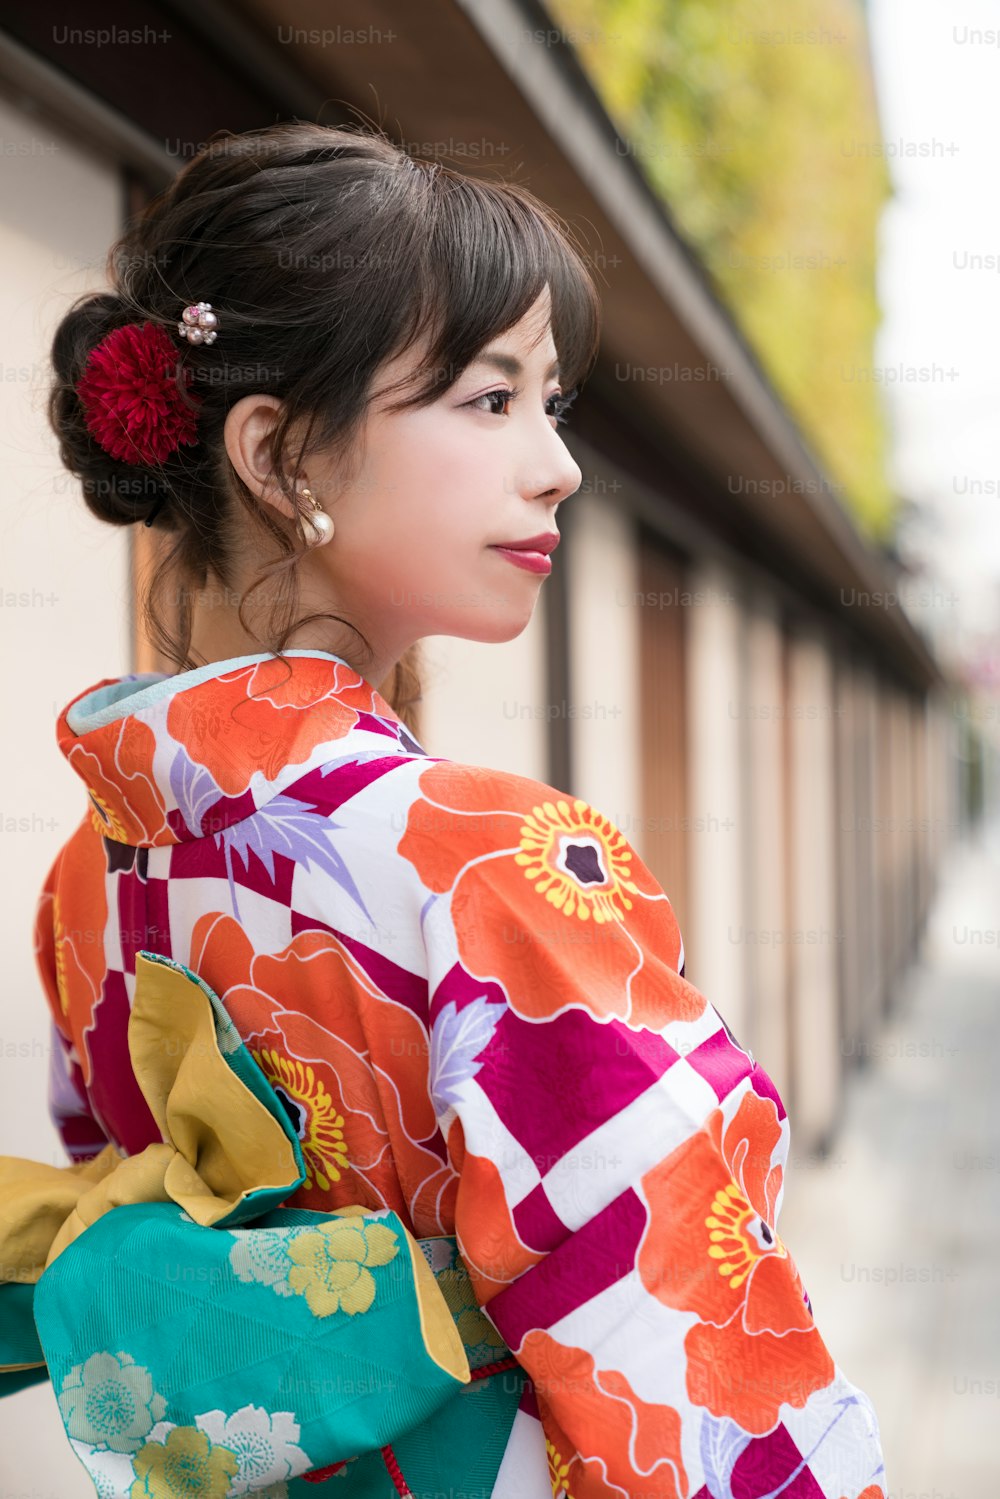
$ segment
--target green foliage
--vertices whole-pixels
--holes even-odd
[[[878,220],[890,187],[881,141],[863,8],[852,0],[602,0],[549,0],[549,12],[579,56],[629,152],[667,205],[811,446],[863,530],[876,540],[888,537],[893,525],[893,501],[885,473],[886,427],[879,382],[872,372],[879,309],[875,285]]]

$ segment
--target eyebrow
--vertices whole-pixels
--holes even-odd
[[[469,363],[473,366],[480,364],[489,364],[514,379],[524,373],[522,363],[515,357],[497,352],[489,351],[479,355]],[[543,378],[547,380],[557,377],[561,373],[558,358],[548,367]]]

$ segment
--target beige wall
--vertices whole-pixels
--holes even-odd
[[[87,810],[82,784],[60,755],[55,742],[55,714],[71,697],[103,677],[130,670],[128,534],[103,526],[88,515],[78,483],[61,469],[45,416],[46,367],[51,329],[77,292],[104,284],[97,270],[119,226],[119,185],[116,171],[82,154],[70,140],[42,129],[0,98],[4,190],[0,200],[0,268],[4,341],[0,395],[3,608],[0,612],[3,678],[12,707],[6,716],[8,731],[0,742],[0,774],[4,788],[2,861],[5,991],[0,1026],[0,1153],[21,1154],[61,1165],[67,1161],[45,1108],[49,1038],[47,1012],[33,958],[32,933],[36,898],[51,860]],[[43,1384],[0,1402],[0,1494],[66,1499],[93,1494],[93,1486],[66,1441],[49,1384]]]
[[[786,770],[783,747],[784,725],[779,713],[769,712],[750,715],[746,723],[748,788],[746,813],[747,848],[746,926],[759,936],[784,931],[787,875],[785,855]],[[784,1096],[789,1088],[787,951],[781,943],[758,940],[747,947],[748,990],[746,1043]],[[755,591],[748,601],[746,625],[746,700],[760,707],[780,708],[783,701],[783,636],[776,604],[765,594]]]
[[[836,738],[832,662],[823,638],[799,627],[789,642],[788,720],[790,732],[791,842],[789,951],[791,955],[792,1011],[791,1036],[793,1081],[794,1139],[798,1152],[814,1149],[833,1127],[839,1095],[840,1069],[837,1007],[839,952],[844,933],[837,920],[834,761]]]
[[[868,927],[872,893],[870,888],[872,821],[868,798],[867,752],[871,728],[865,687],[857,668],[849,661],[841,660],[836,667],[836,701],[841,713],[834,723],[837,758],[836,844],[838,867],[838,922],[844,932],[840,955],[841,1014],[842,1018],[841,1050],[845,1063],[850,1061],[852,1047],[863,1027],[863,1009],[870,956]]]
[[[634,601],[640,586],[633,526],[627,515],[600,495],[579,493],[572,502],[578,509],[567,538],[570,579],[569,601],[570,703],[576,714],[570,719],[573,791],[616,824],[642,856],[641,746],[639,656],[640,612]]]
[[[742,856],[747,835],[743,763],[749,714],[753,707],[744,669],[745,615],[736,578],[718,563],[699,563],[691,568],[689,585],[693,599],[688,622],[688,715],[690,916],[686,936],[687,976],[720,1011],[739,1040],[747,1044],[747,969],[750,933]]]
[[[855,845],[855,859],[859,868],[859,881],[863,897],[859,914],[862,956],[856,1038],[867,1038],[874,1028],[879,1011],[884,972],[879,933],[881,928],[881,899],[876,852],[877,834],[876,818],[878,777],[877,711],[876,706],[878,687],[874,672],[862,668],[858,674],[857,708],[859,751],[859,774],[864,790],[853,815],[866,819],[866,832],[859,836]]]
[[[472,764],[481,764],[543,780],[547,780],[547,699],[545,663],[545,584],[528,627],[513,641],[498,643],[484,643],[446,636],[427,636],[422,643],[423,669],[423,700],[421,706],[421,742],[428,754]]]

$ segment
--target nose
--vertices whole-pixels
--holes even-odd
[[[542,483],[536,488],[529,487],[524,491],[527,497],[548,499],[556,506],[574,493],[582,484],[582,471],[560,439],[558,446],[560,450],[546,466]]]

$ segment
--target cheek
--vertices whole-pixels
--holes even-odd
[[[503,477],[490,471],[490,454],[484,452],[483,435],[450,414],[427,410],[388,421],[372,435],[365,491],[351,499],[349,568],[356,568],[356,582],[368,590],[364,576],[374,577],[376,559],[380,576],[391,586],[438,588],[486,560],[485,545],[497,536],[497,517],[503,510]]]
[[[494,417],[492,427],[486,414],[451,406],[449,396],[444,403],[397,417],[386,423],[373,438],[374,471],[385,483],[388,496],[408,496],[421,511],[448,511],[478,492],[490,491],[491,472],[502,459],[503,444],[497,441],[502,424]]]
[[[477,544],[447,528],[428,526],[407,535],[398,533],[379,555],[379,570],[384,592],[387,584],[395,597],[430,594],[442,601],[464,586],[464,582],[474,574],[481,551]]]
[[[374,496],[355,535],[366,553],[393,557],[393,566],[409,572],[431,570],[461,562],[469,564],[496,533],[491,514],[498,507],[484,497],[482,472],[463,483],[453,469],[437,478],[424,469],[399,488]]]
[[[344,581],[358,599],[373,607],[398,606],[405,601],[409,608],[434,599],[441,603],[465,584],[486,557],[484,547],[489,534],[436,499],[422,504],[420,495],[410,493],[403,504],[394,503],[383,509],[373,505],[359,528],[352,530],[350,546],[341,555]]]

